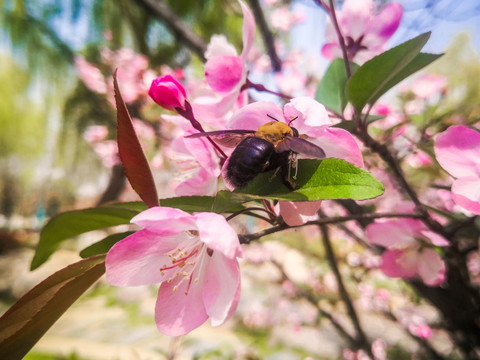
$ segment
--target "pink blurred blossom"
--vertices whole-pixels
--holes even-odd
[[[178,209],[163,207],[153,207],[135,216],[131,221],[143,228],[115,244],[106,255],[106,272],[108,283],[117,286],[135,286],[160,283],[155,312],[155,321],[160,332],[170,336],[180,336],[188,333],[201,325],[210,317],[213,326],[219,326],[232,316],[237,306],[240,294],[240,273],[237,259],[242,253],[237,235],[222,215],[211,213],[196,213],[192,215]]]
[[[294,25],[301,22],[305,19],[305,14],[302,12],[291,11],[287,6],[282,6],[272,11],[270,15],[270,20],[272,27],[278,29],[282,31],[288,31]]]
[[[120,163],[120,159],[118,153],[118,146],[116,140],[107,140],[93,144],[93,148],[95,152],[100,158],[102,162],[105,167],[110,168]]]
[[[101,94],[105,94],[107,91],[107,87],[105,79],[102,73],[97,67],[85,60],[85,58],[81,56],[76,56],[74,61],[80,78],[87,87],[92,91]]]
[[[385,44],[397,29],[400,23],[403,12],[402,6],[396,2],[389,3],[378,13],[374,13],[374,4],[372,0],[346,0],[341,10],[337,12],[337,18],[341,31],[346,43],[349,59],[361,63],[383,52],[385,48]],[[326,43],[322,49],[322,55],[329,60],[342,56],[341,50],[336,32],[330,20],[328,20],[326,31]]]
[[[443,168],[456,178],[451,189],[455,203],[465,209],[480,216],[480,132],[461,125],[459,126],[452,126],[437,136],[434,147],[437,160]]]
[[[430,74],[424,74],[415,79],[413,83],[408,87],[415,95],[418,99],[426,100],[440,94],[445,93],[447,85],[447,81],[446,77],[438,75]],[[401,90],[405,91],[405,87]]]
[[[385,275],[392,277],[410,278],[417,275],[422,279],[425,284],[433,286],[443,283],[445,278],[445,263],[438,253],[433,248],[433,246],[449,246],[448,242],[441,236],[431,231],[419,220],[406,218],[401,219],[377,221],[367,226],[366,230],[366,234],[369,241],[374,244],[384,246],[387,250],[383,253],[380,268]]]
[[[103,125],[94,125],[87,127],[83,135],[83,137],[87,142],[88,143],[92,144],[93,143],[97,143],[102,141],[105,140],[108,135],[108,131],[109,132],[107,127]]]

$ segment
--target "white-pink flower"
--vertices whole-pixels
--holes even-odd
[[[480,132],[461,125],[459,126],[452,126],[437,136],[434,147],[436,158],[440,165],[454,177],[456,178],[451,189],[454,202],[463,208],[475,214],[480,215]]]
[[[426,285],[438,285],[444,282],[445,276],[445,264],[439,254],[434,250],[433,246],[449,246],[448,241],[441,236],[431,231],[420,221],[415,219],[403,218],[404,219],[386,220],[379,222],[375,222],[367,226],[366,231],[367,238],[371,243],[385,247],[387,250],[383,253],[380,268],[384,274],[390,277],[394,277],[410,278],[418,275]]]
[[[243,49],[241,55],[238,57],[236,50],[232,45],[228,43],[224,37],[213,36],[205,55],[207,59],[205,66],[205,74],[206,80],[209,85],[215,92],[224,93],[229,93],[233,91],[239,92],[240,88],[245,82],[247,74],[246,65],[246,58],[252,46],[255,33],[255,19],[250,9],[245,5],[243,1],[239,0],[243,12],[244,20],[242,31],[243,35]]]
[[[180,336],[188,333],[201,325],[210,317],[212,326],[219,326],[232,316],[237,306],[240,294],[240,273],[238,263],[236,258],[242,256],[242,250],[236,233],[223,216],[212,213],[196,213],[192,215],[181,210],[165,207],[153,207],[135,216],[131,221],[143,228],[114,245],[107,254],[106,263],[106,273],[109,283],[116,286],[135,286],[160,283],[159,291],[155,310],[155,320],[159,331],[170,336]]]
[[[341,11],[337,12],[337,19],[343,36],[345,40],[349,59],[361,63],[366,61],[384,51],[385,44],[397,29],[403,14],[403,8],[399,3],[395,2],[390,3],[386,6],[376,15],[373,0],[346,0],[343,5]],[[322,48],[322,55],[327,59],[332,60],[338,57],[342,57],[339,41],[332,22],[328,19],[326,31],[326,43]]]
[[[215,195],[217,188],[218,178],[221,172],[217,156],[213,152],[212,147],[206,138],[199,138],[187,139],[182,135],[172,142],[167,152],[174,163],[175,163],[178,170],[174,177],[176,195],[182,196],[203,195]],[[185,136],[195,133],[193,130],[189,130],[184,133]]]

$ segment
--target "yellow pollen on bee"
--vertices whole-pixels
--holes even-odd
[[[255,136],[259,137],[270,142],[276,147],[286,136],[294,136],[294,133],[290,126],[283,122],[277,121],[273,121],[265,124],[259,127],[257,131],[255,132]]]

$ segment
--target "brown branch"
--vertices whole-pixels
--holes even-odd
[[[206,61],[204,54],[207,48],[207,43],[188,27],[181,18],[170,9],[164,0],[135,0],[138,5],[144,7],[155,15],[168,26],[167,27],[171,30],[178,41],[183,43],[204,62]]]
[[[247,244],[254,240],[258,239],[264,236],[288,229],[292,228],[296,228],[306,226],[315,225],[319,226],[324,225],[333,224],[350,221],[372,220],[380,218],[393,218],[397,217],[406,218],[419,218],[423,216],[418,214],[412,213],[368,213],[366,214],[355,214],[347,216],[340,217],[324,218],[317,220],[308,222],[304,224],[296,226],[290,226],[284,223],[261,231],[253,234],[238,235],[242,244]]]
[[[330,8],[328,12],[331,19],[337,35],[342,52],[343,58],[345,65],[346,72],[347,78],[351,77],[352,73],[350,65],[350,60],[348,56],[347,50],[343,36],[336,17],[336,14],[333,0],[329,0]]]
[[[273,36],[268,26],[264,16],[263,11],[260,5],[258,0],[249,0],[249,3],[257,24],[262,36],[263,41],[270,59],[272,67],[275,72],[280,72],[282,68],[281,61],[276,51]]]
[[[337,282],[340,296],[345,304],[347,309],[347,312],[352,322],[356,332],[356,337],[359,346],[369,354],[372,355],[371,350],[371,346],[363,330],[349,294],[347,291],[338,267],[332,245],[331,245],[329,233],[326,225],[322,225],[320,228],[322,235],[322,241],[326,252],[327,260],[333,272]]]

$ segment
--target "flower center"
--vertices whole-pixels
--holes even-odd
[[[199,271],[202,267],[203,262],[207,249],[206,247],[202,242],[198,240],[198,232],[194,231],[186,231],[185,233],[189,236],[186,240],[180,243],[179,247],[165,254],[165,255],[169,260],[160,267],[161,277],[168,277],[167,282],[170,283],[176,279],[181,278],[173,288],[173,291],[177,291],[179,286],[185,281],[189,282],[184,295],[188,295],[192,283],[194,284],[198,283],[201,275],[201,271]]]

